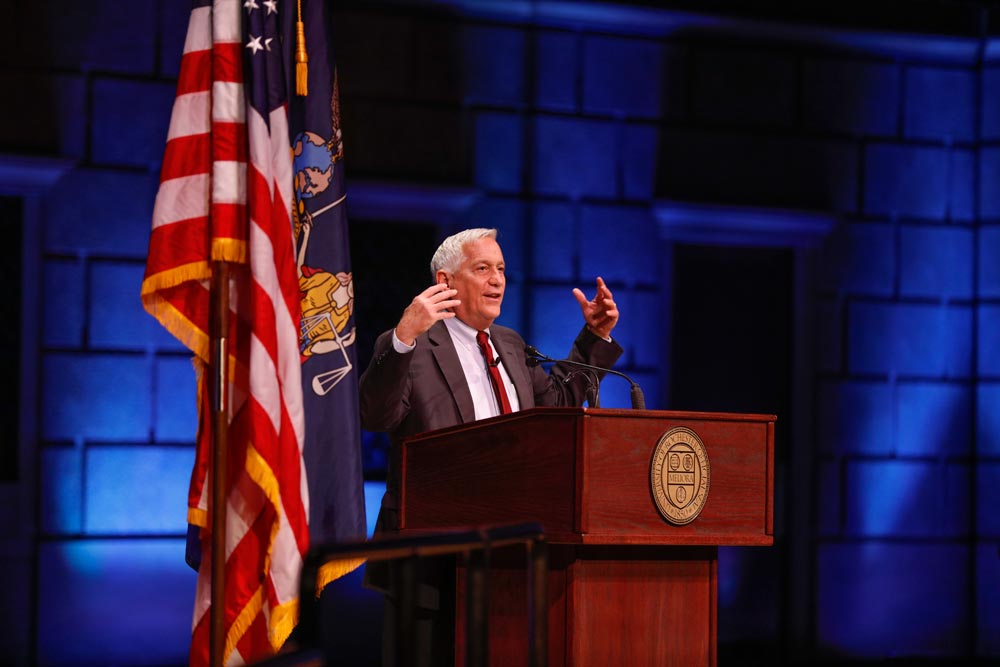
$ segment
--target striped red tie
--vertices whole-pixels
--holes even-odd
[[[476,339],[480,349],[485,359],[492,387],[502,414],[510,414],[512,411],[510,404],[499,370],[497,361],[495,361],[488,341],[488,336],[483,330],[477,333]]]

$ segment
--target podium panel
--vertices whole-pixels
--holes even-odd
[[[537,408],[526,411],[420,435],[403,443],[400,526],[411,531],[537,520],[543,525],[550,547],[548,590],[549,665],[716,665],[717,546],[729,545],[769,545],[773,543],[774,416],[578,408]],[[489,594],[490,665],[528,664],[527,576],[521,560],[498,553],[491,564]],[[665,491],[668,480],[694,485],[697,478],[706,486],[697,515],[681,526],[661,512],[654,496]],[[705,449],[704,469],[686,467],[675,458],[661,468],[664,435],[686,428]],[[462,571],[458,576],[456,665],[464,662]]]

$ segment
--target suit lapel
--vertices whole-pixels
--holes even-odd
[[[447,383],[455,400],[463,423],[475,421],[475,409],[466,378],[450,335],[445,324],[440,321],[433,325],[427,334],[433,356]]]

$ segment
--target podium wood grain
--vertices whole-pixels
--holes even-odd
[[[542,523],[550,546],[548,623],[550,665],[716,665],[717,546],[725,545],[770,545],[773,541],[774,416],[760,415],[567,408],[540,408],[415,436],[403,445],[401,527],[411,531],[530,521]],[[693,429],[707,449],[711,474],[708,498],[698,518],[683,527],[670,524],[658,513],[650,486],[650,466],[657,443],[666,432],[677,426]],[[504,550],[492,555],[489,592],[490,665],[527,664],[527,590],[523,558]],[[463,664],[464,572],[458,572],[456,664]]]

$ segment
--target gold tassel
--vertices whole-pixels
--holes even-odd
[[[308,57],[306,49],[304,30],[304,24],[301,20],[301,14],[300,19],[296,24],[296,29],[297,41],[295,55],[296,69],[296,93],[300,96],[308,96]]]
[[[308,96],[308,58],[302,17],[301,0],[297,0],[296,44],[295,58],[296,66],[296,94],[300,96]]]

